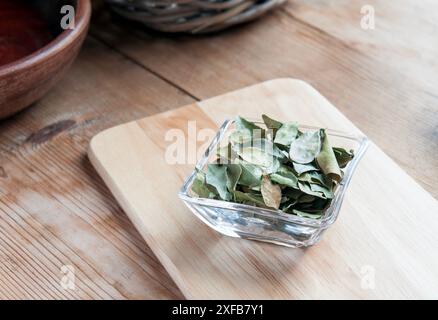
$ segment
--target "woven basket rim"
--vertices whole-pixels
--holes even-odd
[[[148,27],[156,30],[165,32],[204,33],[217,31],[242,23],[255,19],[269,11],[283,4],[286,0],[106,0],[113,12],[126,19],[144,24]]]

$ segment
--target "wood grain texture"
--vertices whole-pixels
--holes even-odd
[[[111,23],[105,15],[97,16],[91,31],[99,39],[200,99],[204,99],[262,81],[280,77],[300,78],[310,83],[332,102],[389,155],[430,192],[438,198],[438,158],[430,150],[438,148],[438,99],[435,63],[431,63],[438,49],[434,36],[438,31],[436,26],[437,2],[428,1],[420,4],[413,0],[404,0],[402,6],[393,1],[370,1],[376,8],[376,29],[366,32],[360,28],[360,12],[361,4],[357,1],[298,1],[291,0],[288,5],[251,24],[212,37],[161,37],[143,30],[136,31],[121,24]]]
[[[438,64],[435,57],[438,53],[438,48],[436,37],[438,26],[436,10],[438,5],[434,0],[417,1],[405,0],[399,0],[395,6],[392,1],[372,0],[364,2],[359,0],[339,0],[317,1],[295,0],[287,2],[286,12],[294,18],[303,22],[342,41],[345,45],[394,68],[407,77],[414,77],[426,91],[433,92],[438,80],[436,76],[438,69]],[[363,16],[360,9],[366,5],[371,6],[375,13],[375,30],[365,30],[361,28],[360,23]]]
[[[173,165],[166,163],[164,155],[169,142],[164,141],[166,132],[171,129],[183,129],[188,139],[187,122],[195,119],[199,128],[218,128],[224,119],[240,115],[256,118],[265,113],[284,120],[296,120],[302,123],[353,132],[359,131],[351,122],[316,91],[304,82],[288,79],[280,79],[254,86],[113,128],[100,133],[91,141],[89,155],[94,165],[139,231],[187,298],[387,298],[436,298],[438,294],[438,259],[431,253],[437,251],[438,237],[436,233],[438,223],[435,217],[438,212],[438,202],[423,189],[375,145],[371,145],[359,166],[346,197],[339,219],[318,245],[305,249],[293,249],[221,236],[198,220],[181,202],[177,195],[185,177],[193,170],[193,164]],[[365,273],[371,269],[374,275],[374,288],[363,285]],[[161,181],[165,189],[158,187],[156,181]]]
[[[191,103],[193,99],[149,73],[134,63],[113,52],[97,41],[88,38],[81,54],[68,75],[38,104],[1,123],[0,132],[0,295],[4,298],[31,299],[104,299],[180,298],[181,294],[148,247],[119,207],[86,158],[86,149],[92,136],[104,129],[123,121],[127,121],[153,114],[183,104]],[[65,290],[59,285],[63,275],[60,268],[64,265],[71,265],[75,268],[76,286],[75,290]],[[126,86],[125,90],[119,91],[120,86]]]
[[[365,32],[359,28],[359,1],[327,0],[289,0],[288,6],[253,23],[209,37],[170,37],[110,21],[104,16],[94,20],[91,37],[86,41],[84,50],[69,73],[45,98],[28,109],[1,123],[0,132],[0,298],[182,298],[181,294],[103,184],[86,158],[85,152],[91,136],[106,128],[272,78],[290,76],[305,79],[331,100],[346,115],[430,192],[438,198],[438,159],[433,151],[438,147],[437,87],[436,66],[436,0],[366,1],[376,7],[376,31]],[[59,269],[65,263],[73,264],[77,272],[77,286],[75,291],[61,290],[59,283],[62,275]],[[358,269],[347,269],[347,274],[357,279]],[[93,1],[94,9],[102,9],[100,1]],[[94,18],[98,18],[98,11],[93,11]]]

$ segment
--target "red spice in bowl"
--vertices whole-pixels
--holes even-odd
[[[32,6],[21,0],[1,0],[0,5],[0,66],[7,64],[20,59],[36,51],[46,45],[54,38],[50,31],[48,26],[38,11]]]
[[[91,13],[91,5],[90,0],[0,0],[1,6],[4,10],[0,19],[4,30],[16,30],[4,33],[10,40],[13,33],[16,37],[21,29],[25,34],[22,39],[11,46],[11,40],[4,42],[2,52],[8,52],[8,57],[4,54],[4,61],[13,59],[17,60],[4,64],[0,64],[0,119],[7,117],[29,106],[44,96],[62,77],[67,71],[76,57],[87,34]],[[64,30],[60,23],[63,17],[61,11],[62,5],[72,5],[75,9],[75,25],[73,29]],[[33,6],[15,11],[6,10],[6,8],[16,8],[15,4],[27,6]],[[22,57],[17,59],[17,55],[23,54],[23,49],[33,51]],[[42,47],[36,50],[32,50],[33,46]],[[12,21],[13,16],[17,22]],[[7,18],[11,24],[6,23]],[[41,11],[41,16],[36,13]],[[25,23],[25,28],[20,24]],[[25,36],[28,31],[30,35]]]

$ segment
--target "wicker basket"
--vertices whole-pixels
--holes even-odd
[[[169,32],[206,33],[221,30],[236,24],[245,22],[256,18],[275,7],[285,2],[287,0],[106,0],[110,5],[113,11],[125,18],[142,23],[149,27],[160,31]]]

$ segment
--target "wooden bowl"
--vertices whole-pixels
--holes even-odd
[[[11,115],[27,107],[45,95],[53,85],[57,83],[70,66],[76,57],[81,47],[87,33],[91,14],[91,6],[89,0],[57,0],[53,1],[39,0],[33,0],[40,10],[42,16],[52,28],[59,28],[59,30],[50,30],[56,34],[53,40],[40,49],[20,59],[4,65],[0,67],[0,119]],[[74,5],[76,15],[74,28],[65,30],[61,29],[60,25],[60,5],[69,4]]]

